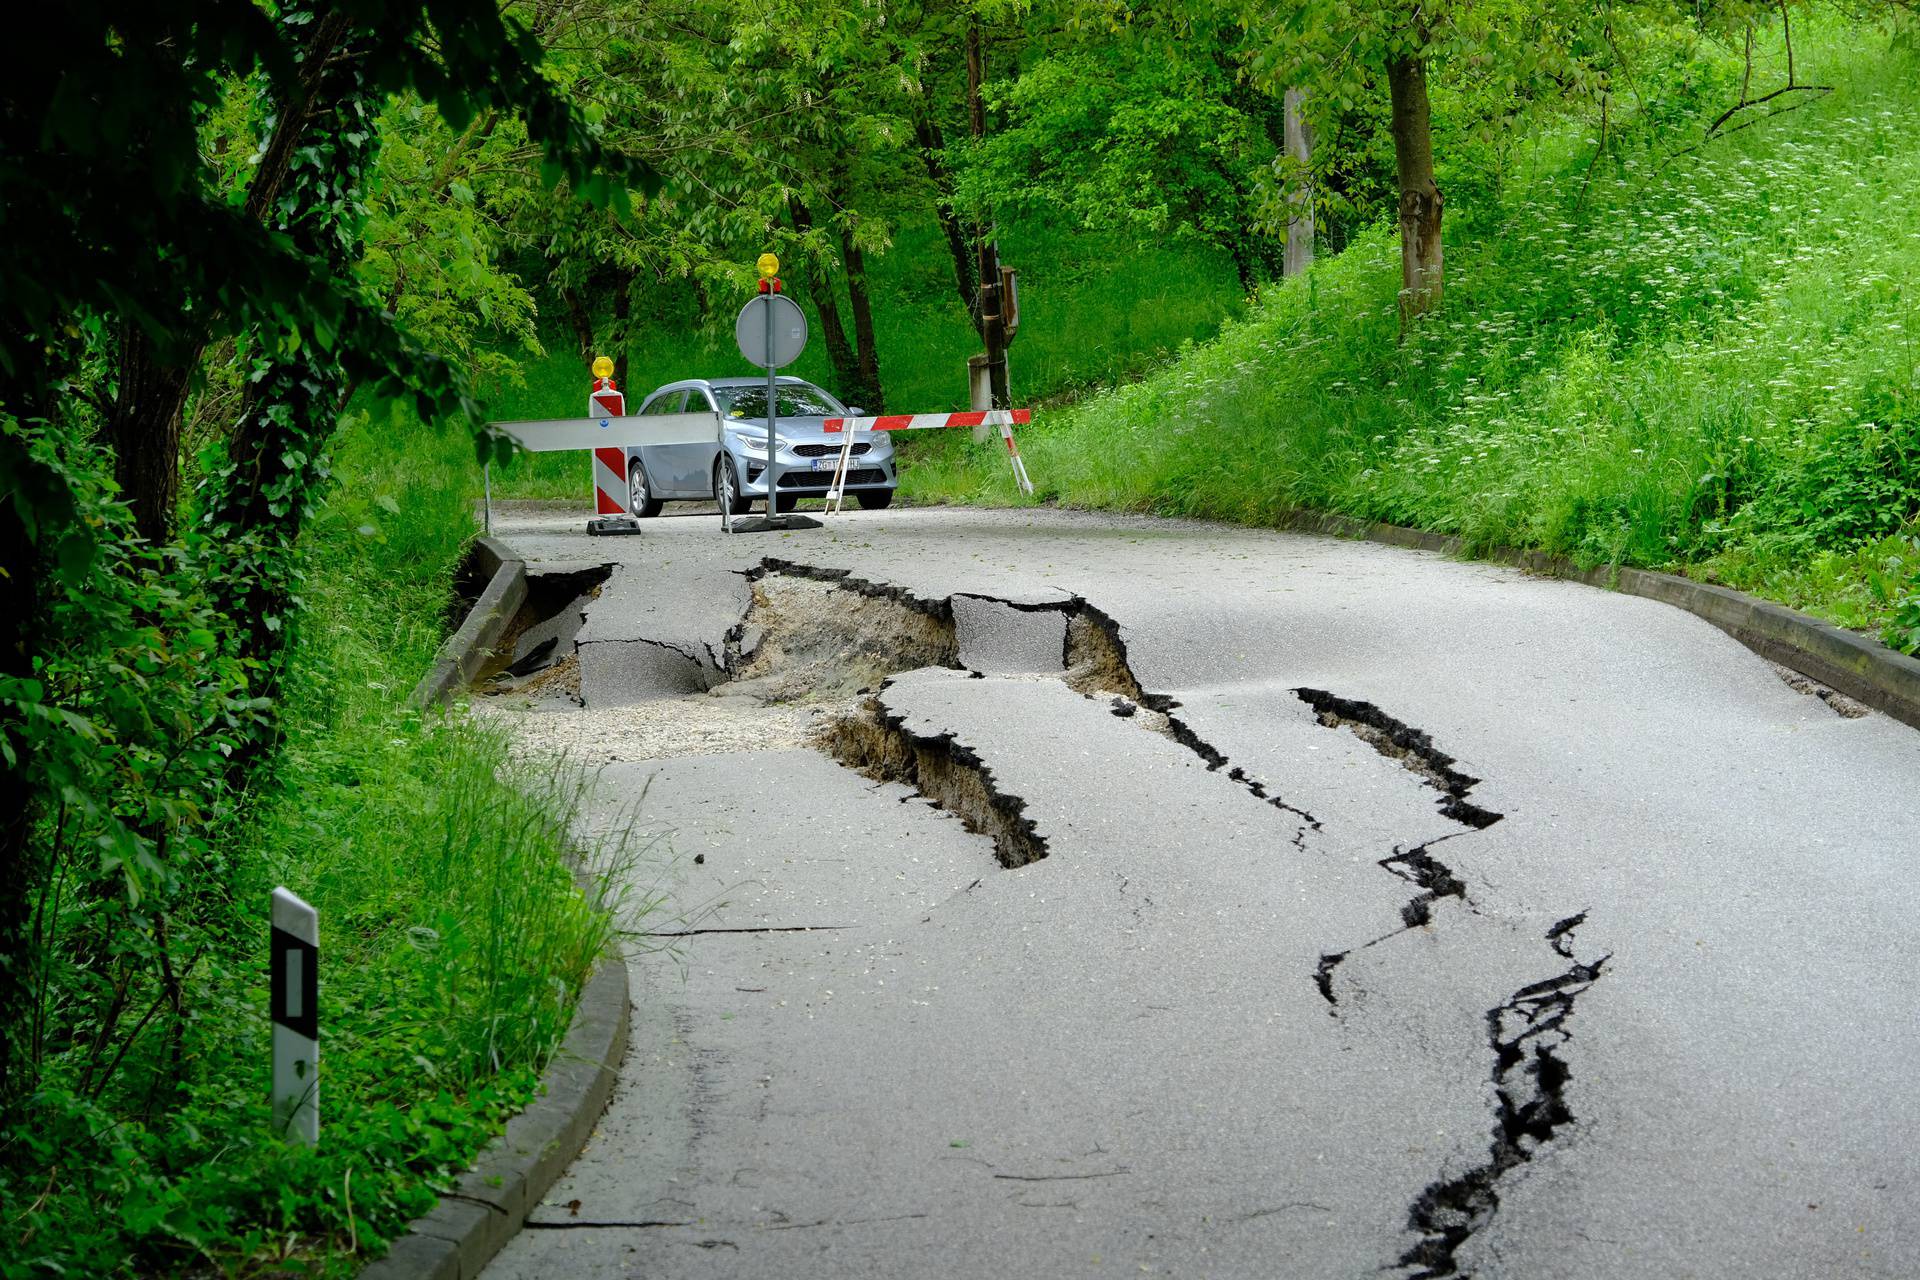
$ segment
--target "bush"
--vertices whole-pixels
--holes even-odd
[[[583,782],[568,771],[512,763],[502,741],[459,716],[410,710],[405,698],[444,635],[455,564],[473,527],[460,476],[472,473],[470,442],[414,427],[404,456],[392,450],[391,433],[360,424],[342,440],[339,486],[308,530],[304,612],[298,618],[281,720],[286,736],[273,774],[253,794],[190,810],[182,768],[217,769],[234,676],[193,632],[194,605],[164,565],[116,569],[111,580],[138,585],[125,628],[70,628],[71,679],[95,681],[102,707],[131,698],[150,718],[98,714],[100,752],[116,770],[80,781],[111,801],[51,822],[42,837],[67,869],[41,909],[40,1079],[21,1123],[0,1137],[0,1214],[9,1225],[0,1275],[262,1274],[289,1266],[343,1276],[379,1250],[536,1090],[539,1070],[567,1029],[576,990],[612,937],[614,849],[598,851],[588,892],[576,888],[568,831]],[[266,895],[282,882],[319,908],[322,932],[322,1145],[313,1152],[288,1147],[272,1133],[267,1111]],[[139,862],[101,841],[107,809],[137,836],[153,832]]]

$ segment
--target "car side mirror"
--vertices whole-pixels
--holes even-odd
[[[847,410],[848,416],[855,417],[865,416],[866,411],[862,408],[857,406],[849,406]]]

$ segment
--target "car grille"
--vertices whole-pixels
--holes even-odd
[[[781,474],[779,480],[779,488],[812,488],[825,489],[831,486],[832,472],[788,471]],[[885,472],[877,468],[850,469],[845,478],[845,485],[850,486],[885,484]]]
[[[841,449],[841,445],[834,443],[826,444],[801,444],[793,446],[792,451],[799,456],[808,457],[819,457],[837,455]],[[869,442],[854,443],[851,449],[852,456],[860,456],[869,452],[872,446]]]

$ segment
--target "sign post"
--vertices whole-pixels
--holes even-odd
[[[766,252],[756,264],[761,277],[759,294],[745,305],[736,320],[736,343],[745,360],[767,371],[767,465],[764,473],[767,486],[766,517],[729,520],[724,499],[722,505],[723,529],[729,532],[782,531],[821,527],[820,522],[805,516],[778,514],[777,399],[777,370],[794,362],[805,348],[808,334],[805,316],[800,307],[781,293],[778,258]]]
[[[284,887],[272,891],[270,996],[272,1028],[272,1118],[275,1129],[290,1140],[311,1147],[317,1144],[319,1129],[317,1060],[318,944],[317,911]]]

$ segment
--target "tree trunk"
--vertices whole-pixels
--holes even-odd
[[[166,543],[171,534],[178,500],[180,443],[183,413],[191,378],[212,335],[207,318],[183,316],[164,351],[146,334],[131,325],[121,346],[117,396],[105,425],[105,435],[115,453],[115,478],[130,506],[137,532],[152,544]],[[301,54],[301,76],[294,101],[275,104],[276,125],[246,190],[245,212],[264,222],[277,204],[296,153],[308,133],[321,80],[349,29],[349,17],[331,10],[315,22]]]
[[[855,386],[855,395],[861,407],[871,414],[885,413],[885,399],[881,379],[870,297],[865,276],[863,255],[854,239],[851,228],[843,225],[842,234],[843,255],[854,328],[858,374]]]
[[[249,384],[242,415],[228,444],[229,466],[208,479],[202,523],[209,541],[227,561],[207,580],[239,656],[256,664],[251,693],[277,700],[302,575],[298,544],[306,514],[327,483],[327,450],[345,403],[348,380],[336,357],[308,338],[295,352],[270,361]],[[282,177],[287,196],[273,205],[273,225],[300,250],[345,276],[362,255],[360,232],[364,209],[339,193],[362,191],[374,161],[376,99],[364,86],[360,58],[348,49],[330,58],[325,78],[308,100],[314,131]],[[227,763],[228,782],[239,788],[272,748],[272,738],[263,732]]]
[[[1387,66],[1391,98],[1391,120],[1399,188],[1398,220],[1401,234],[1403,282],[1399,297],[1402,329],[1440,304],[1443,284],[1442,221],[1442,196],[1434,178],[1429,102],[1423,56],[1412,55],[1391,59]]]
[[[610,343],[614,348],[615,381],[617,386],[626,391],[631,341],[630,323],[631,319],[631,295],[637,274],[629,269],[618,272],[615,286]]]
[[[856,355],[847,338],[839,310],[837,292],[830,267],[817,252],[803,250],[803,267],[809,293],[821,320],[822,334],[835,382],[834,390],[844,399],[857,402],[855,392],[861,378]],[[802,237],[808,237],[815,230],[810,210],[799,198],[790,196],[788,203],[790,220]]]
[[[977,331],[982,332],[978,293],[979,284],[972,248],[961,222],[951,202],[952,178],[944,163],[944,138],[937,124],[923,114],[916,114],[914,122],[917,143],[930,179],[939,197],[936,206],[936,214],[944,235],[953,266],[957,293]]]
[[[575,338],[583,363],[590,363],[596,354],[594,347],[594,330],[591,315],[578,289],[571,286],[562,286],[559,291],[567,311],[568,321]]]
[[[190,344],[190,358],[166,358],[150,337],[136,325],[127,324],[121,345],[117,395],[104,432],[114,451],[114,479],[131,510],[136,532],[150,544],[161,546],[170,540],[179,494],[179,453],[184,407],[193,370],[208,341],[204,336]]]
[[[977,225],[979,297],[978,323],[984,342],[992,409],[1011,408],[1006,355],[1006,333],[997,245],[990,225]],[[977,18],[969,26],[966,52],[971,135],[977,143],[985,137],[985,119],[982,89],[986,71]]]
[[[33,896],[48,873],[43,852],[32,839],[36,801],[31,737],[9,733],[15,747],[12,759],[0,759],[0,1120],[10,1119],[34,1084],[30,1067],[32,1052],[27,1035],[33,998],[33,979],[39,959],[32,935]],[[0,676],[23,681],[32,678],[34,656],[43,650],[39,630],[42,549],[35,542],[32,512],[21,495],[0,508],[0,623]],[[56,480],[32,463],[20,437],[0,435],[0,472],[22,486]]]
[[[1305,95],[1301,89],[1289,88],[1284,92],[1284,142],[1286,155],[1301,168],[1303,185],[1288,196],[1295,211],[1288,221],[1282,274],[1289,277],[1300,274],[1310,266],[1314,257],[1314,216],[1312,187],[1304,184],[1312,152],[1312,130],[1305,120],[1301,110]]]

